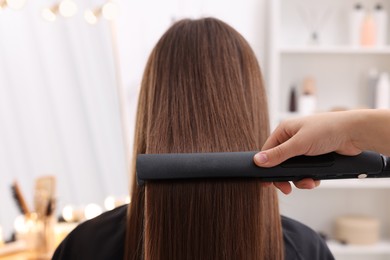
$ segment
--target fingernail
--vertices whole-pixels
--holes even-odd
[[[268,160],[268,156],[264,153],[258,153],[254,156],[254,160],[259,164],[263,164],[267,162]]]

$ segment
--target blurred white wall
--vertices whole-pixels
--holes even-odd
[[[121,2],[121,14],[117,20],[116,24],[118,29],[118,43],[120,52],[121,72],[124,84],[128,89],[139,84],[147,57],[159,38],[166,30],[171,25],[172,21],[182,18],[197,18],[207,16],[212,16],[220,19],[228,23],[240,32],[250,43],[258,57],[261,64],[265,66],[266,45],[267,39],[265,35],[266,31],[267,4],[267,0],[245,0],[241,1],[235,0],[203,0],[199,1],[189,0],[167,0],[163,1],[153,0],[147,0],[143,1],[125,1]]]
[[[129,121],[128,130],[130,142],[130,147],[132,146],[134,123],[138,91],[144,67],[150,52],[159,39],[172,23],[174,21],[183,18],[197,18],[210,16],[218,18],[228,23],[241,33],[248,41],[252,47],[258,58],[265,78],[266,72],[267,44],[268,40],[266,36],[267,30],[268,2],[265,0],[202,0],[198,1],[194,0],[167,0],[163,1],[153,0],[147,0],[143,1],[121,1],[121,14],[116,22],[117,34],[117,44],[119,49],[120,71],[123,85],[126,90],[127,114]]]

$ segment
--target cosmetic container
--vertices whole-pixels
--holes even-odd
[[[37,219],[36,226],[36,249],[35,249],[41,259],[50,259],[50,257],[53,253],[55,249],[55,229],[56,220],[54,215],[47,216],[46,217]]]
[[[298,112],[302,115],[309,115],[315,113],[317,108],[317,104],[316,91],[315,80],[309,77],[304,79],[302,95],[300,95],[298,105]]]
[[[343,216],[337,218],[335,222],[335,235],[336,239],[343,243],[355,245],[371,245],[377,243],[379,239],[380,224],[378,219],[372,217],[358,216]]]
[[[291,113],[297,112],[297,102],[296,87],[294,86],[292,86],[290,90],[289,103],[289,112],[293,112]]]
[[[374,109],[376,106],[376,91],[379,75],[379,73],[377,69],[373,68],[369,70],[367,76],[367,81],[366,100],[367,103],[366,103],[369,108]]]
[[[382,72],[379,77],[376,88],[376,104],[375,108],[380,109],[389,109],[390,107],[390,86],[389,77],[388,73],[384,72]]]
[[[388,18],[387,11],[385,10],[381,4],[377,4],[375,7],[373,14],[376,27],[376,45],[379,46],[385,46],[387,43],[387,38]]]
[[[351,45],[355,47],[361,46],[360,45],[360,39],[361,31],[363,20],[365,16],[365,13],[361,4],[357,3],[353,8],[350,13],[349,16],[349,35],[350,39],[349,40]]]
[[[361,46],[367,47],[371,47],[376,45],[376,38],[377,36],[375,20],[371,11],[367,11],[363,19],[361,29],[361,36],[360,40]]]

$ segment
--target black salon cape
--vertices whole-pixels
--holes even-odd
[[[59,246],[54,253],[53,259],[70,260],[122,260],[124,256],[124,247],[126,228],[126,222],[127,206],[123,206],[103,214],[96,218],[86,222],[80,225],[72,232],[68,236]],[[334,259],[325,242],[312,230],[308,227],[298,222],[283,216],[282,219],[283,234],[285,249],[285,260],[327,260]]]

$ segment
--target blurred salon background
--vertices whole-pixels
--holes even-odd
[[[257,56],[263,72],[268,95],[272,129],[283,119],[321,112],[366,108],[390,108],[390,50],[388,33],[390,4],[389,0],[314,0],[164,0],[127,1],[119,0],[0,0],[0,260],[32,246],[28,244],[14,245],[19,239],[29,241],[28,235],[39,216],[55,216],[56,244],[78,223],[115,207],[129,202],[129,171],[137,98],[143,71],[148,55],[159,38],[173,22],[183,18],[216,17],[230,24],[247,39]],[[280,195],[282,213],[303,222],[324,235],[337,259],[390,259],[390,207],[386,201],[390,194],[390,180],[360,182],[348,180],[344,181],[327,181],[314,191],[294,190],[291,196]],[[340,240],[339,232],[355,235],[356,240]],[[42,201],[48,202],[42,208]]]

